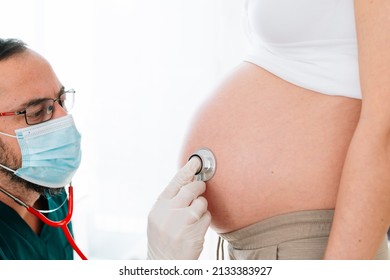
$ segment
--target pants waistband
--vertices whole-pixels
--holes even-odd
[[[219,234],[223,239],[229,242],[230,246],[237,249],[247,250],[276,245],[283,242],[306,238],[326,237],[329,236],[334,214],[334,210],[307,210],[303,211],[293,212],[272,217],[238,230],[229,233]]]

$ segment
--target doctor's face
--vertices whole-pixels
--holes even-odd
[[[61,91],[62,86],[49,63],[43,57],[31,50],[29,49],[0,61],[0,112],[17,112],[24,111],[28,105],[43,99],[48,98],[56,99]],[[15,170],[21,167],[21,153],[18,142],[15,138],[0,135],[0,163],[3,165]],[[4,116],[0,116],[0,131],[8,134],[15,135],[15,130],[27,126],[25,115],[21,114],[20,115]],[[4,184],[8,181],[13,184],[18,184],[41,193],[48,189],[28,182],[13,175],[13,173],[0,168],[0,183]],[[56,101],[52,119],[64,116],[67,114],[61,106]]]

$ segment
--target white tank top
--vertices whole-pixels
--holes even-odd
[[[251,62],[267,70],[285,80],[302,87],[318,92],[331,95],[338,95],[361,99],[361,93],[358,69],[357,46],[353,0],[246,0],[246,15],[245,22],[247,35],[250,42],[251,48],[244,60]]]

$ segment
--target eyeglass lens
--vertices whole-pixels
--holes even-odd
[[[68,113],[72,109],[74,101],[74,91],[67,91],[62,94],[59,98],[55,100],[51,99],[46,99],[34,104],[27,107],[25,115],[27,124],[36,124],[50,120],[52,118],[54,109],[54,104],[57,100],[60,106],[64,108]]]

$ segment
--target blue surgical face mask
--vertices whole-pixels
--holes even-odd
[[[12,172],[17,176],[35,184],[51,188],[59,188],[69,184],[80,164],[81,158],[81,147],[80,149],[81,135],[77,130],[71,114],[63,117],[55,119],[39,124],[15,130],[16,136],[0,132],[0,134],[15,138],[17,138],[21,150],[22,158],[22,167],[16,170],[10,168],[0,164],[0,166]]]

